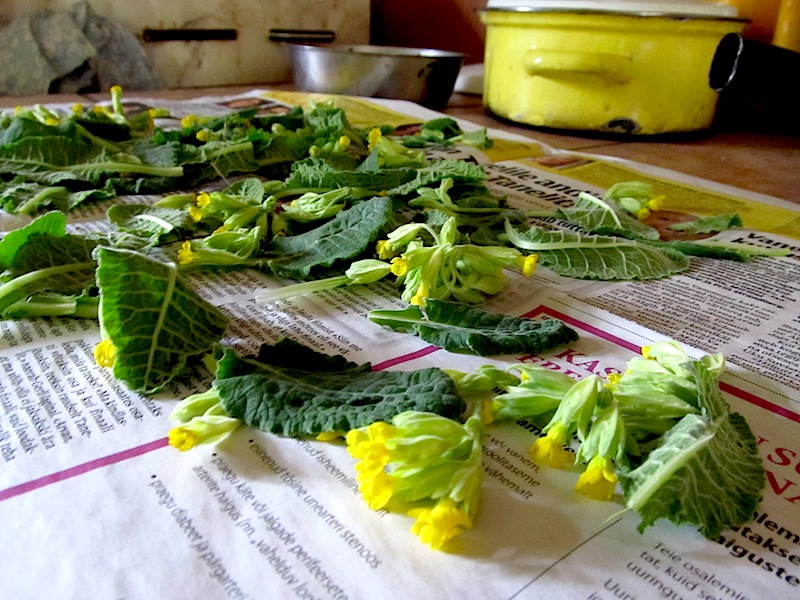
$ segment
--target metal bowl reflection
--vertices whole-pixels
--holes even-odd
[[[443,108],[450,97],[465,56],[461,53],[440,50],[368,45],[351,45],[337,44],[319,45],[287,43],[297,90],[309,92],[387,98],[410,100],[432,109]]]

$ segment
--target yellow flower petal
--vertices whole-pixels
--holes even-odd
[[[372,510],[379,510],[387,505],[393,494],[392,481],[388,474],[383,471],[379,471],[368,476],[362,477],[359,481],[359,490],[362,496],[368,505]]]
[[[575,455],[565,447],[567,435],[567,429],[562,423],[556,423],[548,432],[546,436],[538,438],[531,447],[530,454],[535,462],[555,468],[562,468],[573,464],[575,459]]]
[[[419,287],[414,295],[410,300],[410,303],[419,306],[424,306],[425,301],[429,294],[429,288],[427,284],[423,282]]]
[[[394,275],[399,277],[405,275],[408,271],[408,261],[401,257],[396,257],[391,259],[391,271]]]
[[[187,451],[193,448],[197,445],[197,436],[193,431],[180,427],[175,427],[169,431],[168,436],[169,444],[182,452]]]
[[[395,256],[395,252],[394,252],[389,244],[389,240],[379,240],[376,244],[376,251],[379,258],[384,260],[393,258]]]
[[[94,354],[95,361],[99,366],[109,368],[114,366],[115,358],[116,348],[110,339],[104,339],[95,346],[93,354]]]
[[[526,277],[531,277],[535,270],[538,262],[538,255],[534,254],[532,254],[525,256],[520,256],[516,259],[517,265],[522,271],[523,275]]]
[[[371,129],[368,135],[368,149],[371,151],[376,143],[383,137],[382,133],[380,129],[376,127],[376,128]]]
[[[191,242],[187,240],[188,241],[184,241],[181,247],[178,252],[177,257],[179,265],[185,266],[191,263],[194,259],[196,252],[192,248]]]
[[[652,211],[657,211],[662,209],[665,198],[665,195],[660,195],[651,199],[647,204],[647,208]]]
[[[370,440],[380,443],[385,443],[385,441],[396,436],[398,430],[392,425],[383,421],[376,421],[368,426],[367,431]]]
[[[586,469],[580,476],[575,487],[576,491],[596,500],[611,500],[617,483],[617,478],[614,470],[613,463],[609,458],[597,455],[589,463]]]
[[[419,537],[421,541],[436,550],[441,549],[445,543],[458,535],[465,529],[471,528],[472,520],[465,512],[459,509],[451,499],[445,498],[432,508],[413,509],[408,514],[416,519],[411,531]]]
[[[196,206],[201,207],[205,207],[211,204],[212,199],[208,192],[201,192],[196,195],[195,202]]]

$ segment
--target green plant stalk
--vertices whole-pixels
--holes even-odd
[[[23,274],[0,286],[0,314],[12,305],[19,301],[24,293],[26,286],[36,283],[40,279],[83,270],[94,268],[95,264],[93,260],[89,262],[77,263],[69,265],[54,266]]]
[[[59,186],[53,186],[43,190],[15,209],[15,212],[21,214],[29,214],[39,209],[43,201],[49,197],[64,192],[68,192],[67,188]]]

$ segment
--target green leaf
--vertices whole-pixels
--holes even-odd
[[[164,241],[170,241],[177,238],[179,232],[193,230],[195,226],[187,211],[183,209],[145,205],[129,204],[117,204],[110,207],[107,212],[108,221],[115,227],[115,232],[112,237],[113,245],[131,249],[138,248],[145,249]]]
[[[727,230],[733,227],[741,227],[743,223],[740,217],[737,213],[731,213],[727,214],[717,215],[697,219],[692,221],[677,223],[670,225],[669,229],[690,234],[715,233]]]
[[[13,258],[11,266],[4,274],[4,282],[0,287],[0,315],[6,316],[5,312],[11,305],[16,305],[12,313],[18,316],[26,313],[24,307],[19,305],[31,296],[44,293],[71,296],[82,295],[94,282],[95,262],[91,255],[96,243],[78,235],[52,235],[48,233],[35,233],[30,236],[24,244],[19,247]]]
[[[787,256],[790,252],[785,249],[765,248],[748,244],[731,242],[701,241],[696,242],[680,240],[671,240],[669,241],[646,241],[646,243],[655,247],[672,249],[688,256],[694,256],[745,262],[759,256]]]
[[[657,240],[660,236],[656,229],[639,221],[628,213],[617,206],[615,201],[609,199],[603,200],[582,191],[573,206],[569,208],[564,208],[557,210],[562,217],[590,232],[603,235],[617,235],[631,239],[650,239]]]
[[[19,248],[26,243],[31,236],[38,233],[47,233],[53,236],[62,236],[66,234],[66,214],[56,211],[51,211],[40,216],[21,228],[8,232],[0,241],[0,271],[9,268]]]
[[[416,176],[412,180],[387,191],[391,195],[407,195],[422,187],[429,187],[440,182],[445,179],[449,178],[453,180],[455,184],[465,184],[476,185],[483,182],[488,177],[481,166],[472,164],[462,160],[446,159],[416,170]]]
[[[291,175],[285,180],[285,188],[290,189],[324,191],[343,187],[360,188],[371,190],[376,193],[393,188],[411,180],[415,177],[416,169],[403,167],[382,169],[375,171],[353,170],[343,170],[337,169],[320,159],[311,158],[296,162],[292,166]]]
[[[0,147],[0,173],[7,173],[16,175],[40,171],[57,171],[61,169],[65,170],[72,165],[90,161],[99,155],[98,149],[81,141],[62,136],[24,137],[12,143]]]
[[[450,351],[487,356],[522,353],[539,353],[578,339],[578,334],[559,320],[551,319],[540,321],[497,314],[459,303],[427,299],[424,308],[412,305],[402,310],[374,310],[367,315],[370,320],[394,331],[416,335],[427,342]]]
[[[347,431],[378,421],[389,421],[396,415],[410,410],[432,412],[451,419],[459,419],[465,407],[463,401],[456,392],[453,380],[439,368],[431,368],[414,371],[372,371],[370,365],[348,362],[342,357],[321,354],[290,340],[284,340],[273,346],[263,345],[257,357],[240,358],[227,348],[219,362],[214,387],[227,414],[263,431],[290,436],[311,435],[331,431]]]
[[[162,263],[132,251],[100,248],[98,252],[97,282],[100,289],[100,310],[101,328],[117,350],[113,370],[115,378],[122,380],[132,390],[147,393],[155,392],[180,373],[189,359],[207,353],[221,338],[227,328],[228,317],[180,280],[176,266],[171,263]]]
[[[684,254],[668,248],[659,248],[646,244],[608,236],[583,235],[578,233],[559,231],[546,231],[538,227],[532,227],[522,234],[506,222],[506,233],[513,245],[538,254],[540,264],[563,276],[585,279],[614,280],[643,280],[661,278],[685,271],[689,268],[689,260]]]
[[[385,229],[393,215],[391,199],[385,197],[376,197],[338,213],[333,219],[318,227],[302,234],[286,237],[275,237],[259,255],[270,259],[267,263],[270,269],[276,274],[296,279],[306,279],[313,267],[329,267],[337,261],[351,259],[365,251],[368,246],[377,239],[380,232]]]
[[[702,415],[688,414],[664,435],[661,444],[649,454],[641,465],[621,478],[628,507],[638,511],[642,519],[639,528],[640,532],[662,517],[677,524],[690,523],[697,525],[701,533],[709,539],[714,539],[726,528],[738,526],[751,520],[761,498],[766,479],[756,439],[742,415],[731,412],[719,389],[717,380],[702,362],[694,361],[685,367],[694,374],[698,385]]]

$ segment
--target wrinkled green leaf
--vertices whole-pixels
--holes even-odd
[[[462,160],[447,159],[433,163],[426,167],[416,169],[416,176],[411,180],[388,191],[389,194],[403,196],[411,193],[422,187],[430,187],[448,178],[452,179],[456,185],[465,184],[476,185],[481,183],[486,179],[487,175],[481,166],[472,164]]]
[[[47,233],[53,236],[62,236],[66,234],[66,214],[56,211],[51,211],[40,216],[21,228],[8,232],[0,241],[0,271],[9,268],[19,248],[26,243],[33,234],[42,233]]]
[[[367,315],[370,320],[394,331],[416,335],[427,342],[453,352],[461,352],[485,356],[522,353],[539,353],[578,339],[578,334],[562,322],[554,319],[540,321],[497,314],[463,304],[427,299],[424,308],[412,305],[402,310],[374,310]]]
[[[10,307],[38,294],[56,294],[68,296],[79,296],[94,283],[95,262],[91,254],[97,243],[77,235],[52,235],[48,233],[36,233],[29,236],[25,243],[19,246],[12,260],[11,266],[3,275],[3,283],[0,287],[0,314],[6,316],[5,311]],[[24,307],[17,305],[13,311],[15,315],[25,314]]]
[[[306,279],[314,267],[329,267],[337,261],[351,259],[365,251],[389,222],[393,213],[391,199],[384,197],[376,197],[338,213],[333,219],[318,227],[300,235],[272,238],[259,255],[269,259],[267,263],[270,269],[276,274],[297,279]]]
[[[695,375],[702,413],[686,415],[664,435],[661,444],[649,454],[642,464],[621,478],[628,507],[638,511],[642,519],[639,528],[640,532],[663,517],[677,524],[694,523],[703,535],[710,539],[717,537],[726,528],[738,526],[749,521],[758,505],[766,483],[763,465],[758,452],[757,441],[743,416],[731,411],[720,392],[717,380],[702,362],[696,360],[685,367]]]
[[[148,248],[162,241],[169,241],[175,238],[177,232],[194,230],[194,225],[186,210],[174,208],[132,204],[118,204],[110,207],[107,213],[108,220],[115,228],[115,232],[112,237],[114,246],[132,248]]]
[[[337,169],[320,159],[310,158],[293,163],[291,173],[285,182],[285,188],[292,189],[324,191],[343,187],[360,188],[371,190],[376,193],[398,186],[414,178],[416,170],[412,168],[401,168],[381,169],[376,171],[356,170],[343,170]]]
[[[616,280],[643,280],[661,278],[685,271],[689,268],[689,260],[684,254],[668,248],[661,248],[616,237],[586,235],[561,231],[546,231],[538,227],[533,227],[521,234],[507,222],[506,233],[513,245],[538,254],[540,264],[563,276],[585,279]]]
[[[390,421],[396,415],[410,410],[432,412],[453,419],[459,419],[465,407],[463,401],[456,392],[453,380],[439,368],[431,368],[414,371],[372,371],[370,365],[349,362],[341,356],[326,356],[290,340],[283,340],[274,346],[263,345],[257,357],[240,358],[227,348],[219,362],[214,386],[227,415],[242,419],[246,424],[264,431],[290,436],[309,435],[332,431],[344,432],[378,421]]]
[[[173,263],[162,263],[132,251],[100,248],[98,252],[97,282],[100,290],[100,311],[101,327],[116,349],[116,356],[113,368],[114,376],[133,390],[144,393],[155,392],[183,371],[189,359],[207,353],[221,338],[227,327],[228,317],[214,306],[206,301],[179,279],[177,268]]]

